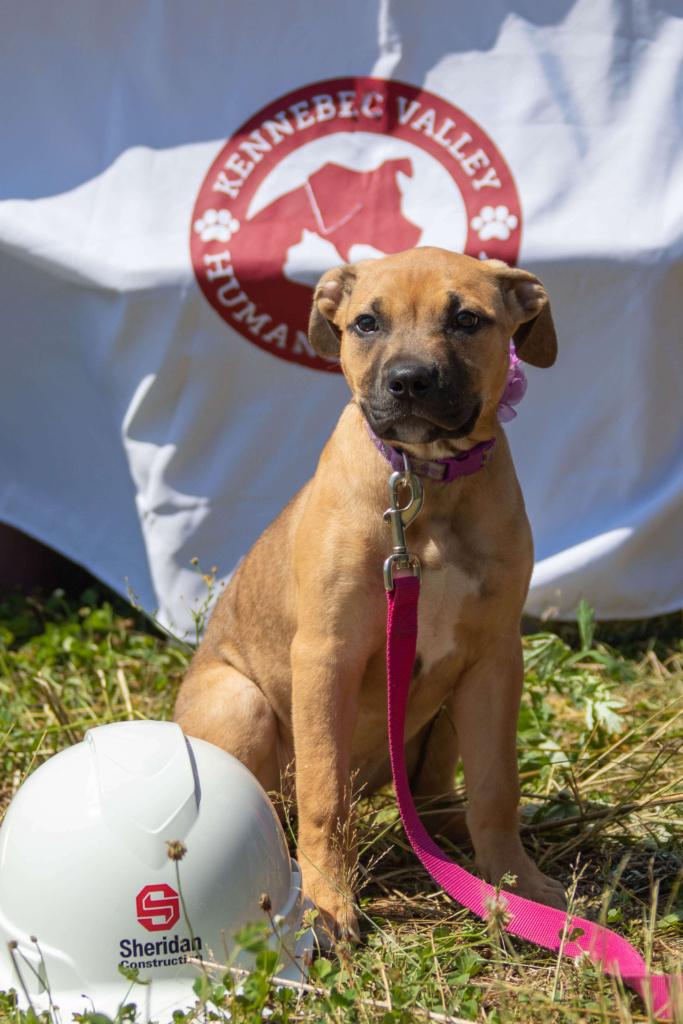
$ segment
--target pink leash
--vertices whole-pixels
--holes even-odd
[[[496,898],[495,888],[469,873],[450,860],[431,839],[419,818],[411,796],[405,761],[404,740],[406,710],[417,641],[417,611],[420,585],[418,560],[394,546],[394,556],[387,560],[404,571],[410,568],[417,574],[392,578],[392,571],[385,566],[388,602],[388,639],[387,648],[390,757],[398,805],[405,830],[411,845],[424,866],[441,887],[458,902],[481,918],[487,919]],[[575,916],[569,926],[566,913],[506,892],[499,898],[511,920],[504,927],[507,932],[554,952],[573,957],[588,954],[593,961],[601,963],[603,971],[618,978],[636,990],[657,1017],[673,1015],[670,984],[683,982],[683,978],[649,974],[642,956],[623,938],[610,930]],[[397,491],[395,485],[392,496],[393,513],[401,512],[394,500]],[[410,484],[411,474],[403,474],[404,480]],[[410,520],[403,518],[403,526]]]

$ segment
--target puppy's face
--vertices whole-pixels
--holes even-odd
[[[315,293],[309,333],[314,349],[327,357],[339,351],[342,367],[356,400],[375,434],[384,440],[403,445],[418,445],[440,441],[477,440],[479,435],[491,435],[509,367],[509,339],[515,336],[520,357],[539,366],[551,365],[556,355],[556,341],[546,295],[537,278],[527,272],[515,270],[497,261],[483,261],[433,248],[420,248],[392,256],[337,268],[322,276]]]

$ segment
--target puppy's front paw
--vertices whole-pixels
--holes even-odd
[[[360,938],[360,930],[353,905],[352,892],[341,883],[337,887],[329,880],[335,876],[333,867],[324,873],[305,862],[302,866],[302,887],[304,899],[314,906],[317,914],[313,928],[316,941],[320,952],[329,952],[339,942],[357,942]]]
[[[514,842],[508,845],[507,850],[502,847],[494,851],[489,861],[482,855],[477,860],[477,864],[485,879],[495,886],[507,877],[514,877],[514,883],[503,882],[503,890],[544,905],[560,910],[566,910],[566,899],[564,885],[546,875],[540,870],[523,849],[515,836]]]
[[[567,905],[565,887],[559,882],[551,878],[539,870],[535,865],[531,864],[533,870],[524,872],[522,877],[517,876],[517,881],[514,887],[503,886],[504,888],[522,897],[555,909],[565,911]]]
[[[350,906],[346,906],[340,914],[334,915],[319,908],[313,928],[315,942],[319,955],[327,953],[334,949],[340,942],[355,943],[360,940],[360,931],[355,913]]]
[[[316,914],[312,929],[318,953],[327,953],[340,942],[357,942],[361,936],[351,896],[345,894],[315,870],[306,866],[302,868],[303,880],[302,890],[305,902],[314,907]]]
[[[333,915],[322,910],[318,910],[317,917],[313,926],[313,934],[318,955],[328,953],[341,942],[347,942],[356,943],[360,938],[360,932],[355,914],[350,908],[345,914],[343,922],[333,918]]]

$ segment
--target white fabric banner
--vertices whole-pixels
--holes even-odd
[[[102,2],[29,0],[15,8],[0,38],[2,163],[0,167],[0,518],[62,551],[122,592],[128,582],[145,606],[182,634],[192,625],[189,610],[206,591],[190,559],[226,578],[273,516],[307,479],[349,393],[341,374],[310,352],[304,330],[312,283],[329,265],[426,243],[506,260],[537,273],[550,295],[560,343],[559,361],[551,371],[528,369],[529,390],[508,432],[534,532],[537,560],[527,610],[570,617],[583,597],[605,618],[653,615],[683,606],[683,417],[681,252],[683,248],[683,0],[644,3],[613,0],[504,0],[484,5],[384,0],[313,7],[298,0],[219,4],[165,0]]]

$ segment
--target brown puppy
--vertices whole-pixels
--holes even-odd
[[[240,565],[217,606],[180,691],[174,716],[187,734],[214,742],[239,758],[269,790],[280,790],[281,776],[293,760],[303,887],[337,937],[359,936],[348,878],[354,857],[350,817],[351,779],[367,792],[390,781],[387,732],[386,603],[381,566],[391,550],[391,534],[381,515],[387,507],[390,466],[371,440],[366,421],[380,439],[426,461],[455,455],[495,436],[494,458],[479,473],[445,484],[424,479],[424,509],[408,530],[408,548],[420,558],[423,573],[416,662],[406,724],[406,758],[417,800],[451,794],[458,757],[463,759],[468,798],[466,820],[481,874],[494,884],[507,872],[517,875],[517,894],[562,908],[562,887],[539,871],[523,850],[518,833],[519,783],[516,756],[516,729],[523,673],[519,625],[533,563],[532,539],[522,497],[497,409],[506,383],[511,336],[522,359],[541,368],[553,365],[557,344],[546,293],[535,276],[496,261],[481,261],[433,248],[420,249],[334,269],[323,276],[316,290],[310,324],[310,342],[324,357],[338,353],[353,396],[323,452],[315,476],[289,504]],[[458,830],[457,813],[451,812],[453,834]]]

